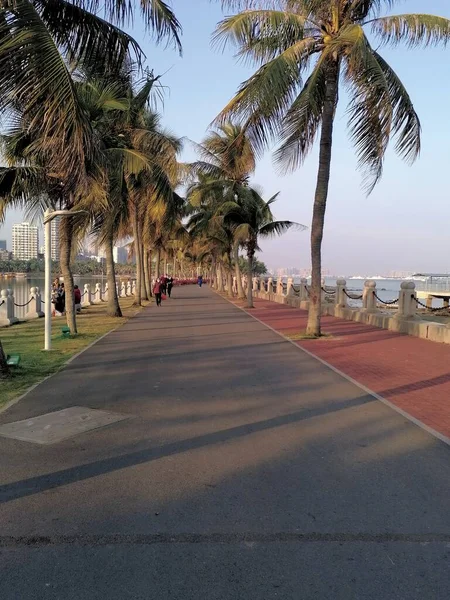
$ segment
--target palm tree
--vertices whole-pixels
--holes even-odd
[[[278,192],[266,202],[254,188],[248,188],[245,197],[238,202],[228,202],[223,204],[220,210],[224,217],[224,221],[233,228],[235,237],[245,246],[247,253],[247,308],[253,308],[252,282],[255,253],[260,249],[258,243],[260,238],[277,236],[282,234],[292,227],[304,229],[305,227],[291,221],[275,221],[270,207],[278,197]]]
[[[191,174],[197,176],[197,181],[190,189],[190,201],[195,205],[215,197],[219,203],[226,199],[235,200],[244,193],[248,185],[250,176],[255,171],[255,154],[249,139],[241,126],[229,122],[225,122],[203,140],[202,144],[195,145],[202,159],[189,165]],[[222,233],[232,244],[226,244],[227,265],[228,294],[232,295],[231,286],[232,272],[231,274],[232,262],[231,257],[233,254],[235,273],[238,289],[238,297],[245,297],[242,285],[238,258],[239,254],[239,243],[231,239],[224,229],[222,223]]]
[[[138,2],[118,0],[107,0],[102,5],[96,0],[73,0],[69,3],[62,0],[4,0],[0,6],[0,111],[15,111],[19,105],[20,110],[28,116],[30,130],[39,130],[39,138],[47,151],[47,161],[52,159],[56,172],[70,172],[74,178],[79,174],[92,150],[90,142],[90,125],[79,105],[73,79],[71,75],[76,69],[96,68],[101,73],[118,71],[126,56],[133,55],[140,62],[142,58],[142,53],[137,43],[117,26],[130,21],[134,16],[138,5],[144,23],[154,35],[157,41],[172,40],[175,46],[181,51],[180,37],[181,27],[170,7],[162,0],[142,0]],[[95,13],[101,9],[109,22]]]
[[[219,121],[239,118],[255,148],[260,152],[274,139],[282,142],[274,157],[285,170],[295,170],[311,150],[320,128],[320,152],[311,231],[312,280],[307,334],[320,335],[321,248],[332,157],[333,128],[340,83],[345,83],[350,93],[348,128],[364,175],[365,184],[369,193],[382,176],[384,156],[391,137],[396,136],[396,153],[409,162],[413,162],[420,152],[420,123],[410,97],[398,76],[369,41],[367,30],[381,44],[396,45],[404,41],[408,46],[433,45],[450,40],[450,20],[442,17],[420,14],[403,14],[396,16],[380,16],[381,8],[391,8],[398,0],[223,0],[222,4],[238,9],[250,9],[224,19],[218,26],[215,36],[217,41],[231,41],[237,45],[239,56],[254,62],[260,69],[241,86],[239,91],[218,117]]]

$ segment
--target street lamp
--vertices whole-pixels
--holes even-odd
[[[66,210],[59,210],[53,211],[50,209],[46,209],[44,213],[45,239],[45,291],[44,295],[45,299],[45,339],[44,350],[47,351],[51,350],[51,267],[51,223],[57,216],[69,217],[88,212],[81,210],[76,211]]]

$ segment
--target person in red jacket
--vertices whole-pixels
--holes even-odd
[[[162,286],[161,279],[157,278],[153,288],[153,292],[155,296],[157,306],[161,306],[161,302]]]
[[[81,291],[78,286],[79,285],[74,285],[74,298],[75,308],[77,312],[77,313],[81,313],[81,300],[82,296],[81,295]]]

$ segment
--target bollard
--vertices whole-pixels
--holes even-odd
[[[136,295],[136,280],[132,280],[132,295]]]
[[[286,295],[289,296],[294,296],[293,283],[293,278],[291,277],[290,276],[287,280],[287,284]]]
[[[118,298],[120,295],[120,286],[118,282],[116,282],[116,294]]]
[[[336,279],[336,287],[335,302],[337,307],[343,308],[347,308],[348,303],[347,301],[348,299],[346,295],[346,279]]]
[[[24,318],[27,320],[30,319],[39,318],[44,316],[44,312],[42,312],[41,305],[41,296],[39,287],[30,287],[30,303],[27,308],[27,311]]]
[[[122,281],[120,288],[120,297],[126,297],[126,285],[124,281]]]
[[[267,283],[267,293],[272,294],[273,292],[273,278],[271,277],[269,277]]]
[[[8,289],[3,289],[0,293],[0,325],[11,325],[18,322],[18,320],[14,314],[14,298],[12,290]]]
[[[276,293],[278,295],[282,295],[283,293],[283,282],[281,277],[280,276],[277,280]]]
[[[417,295],[415,291],[415,283],[411,281],[403,281],[401,284],[401,289],[399,294],[398,309],[395,315],[395,318],[412,318],[416,316],[417,308],[417,302],[416,304]]]
[[[259,281],[257,277],[253,277],[252,281],[253,285],[252,290],[254,291],[258,291],[259,287]]]
[[[108,285],[106,284],[105,288],[102,293],[103,300],[106,302],[107,300],[108,302]]]
[[[265,282],[264,278],[261,278],[260,281],[260,292],[265,292],[266,290]]]
[[[129,280],[126,285],[126,292],[127,296],[131,296],[132,294],[132,285],[131,280]]]
[[[377,312],[376,300],[375,296],[376,290],[376,282],[372,280],[368,280],[364,282],[363,299],[363,306],[362,310],[367,313],[368,312]]]
[[[92,303],[91,284],[87,283],[84,286],[84,291],[82,299],[82,306],[88,306],[92,305]]]
[[[95,285],[95,289],[93,297],[93,304],[98,304],[102,303],[102,288],[101,283],[96,283]]]
[[[301,302],[304,301],[308,301],[309,299],[309,295],[307,285],[307,279],[305,278],[301,278],[300,281],[300,286],[299,297]]]

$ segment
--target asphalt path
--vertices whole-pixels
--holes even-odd
[[[124,599],[187,600],[316,600],[446,600],[450,595],[450,448],[443,444],[207,288],[178,287],[161,308],[149,307],[87,351],[0,416],[0,425],[73,406],[97,408],[127,415],[129,419],[46,446],[0,437],[0,599],[120,600]]]

